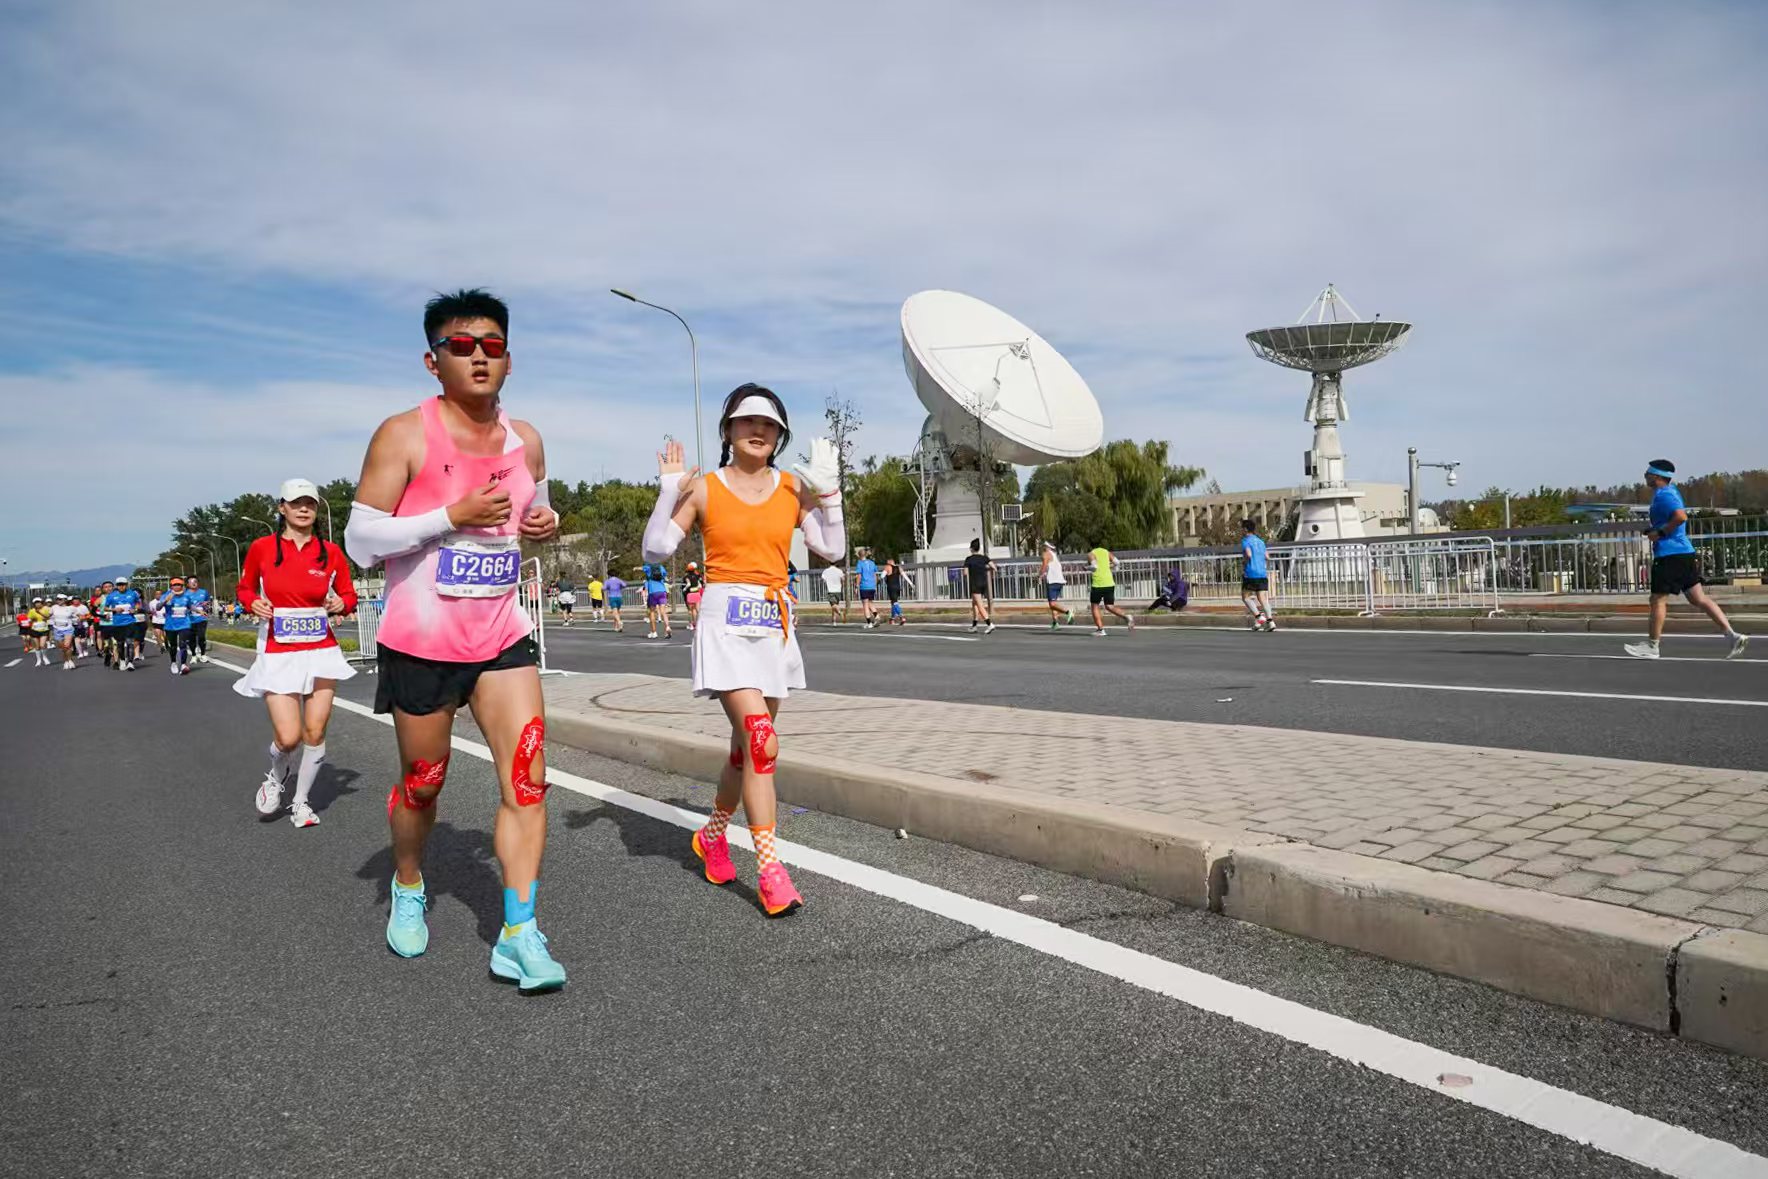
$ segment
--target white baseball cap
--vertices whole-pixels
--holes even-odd
[[[279,499],[284,502],[291,502],[304,497],[318,501],[320,497],[316,485],[308,480],[294,477],[283,482],[279,492]]]

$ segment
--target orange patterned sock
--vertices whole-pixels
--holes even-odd
[[[777,824],[759,825],[751,824],[750,828],[759,869],[765,869],[771,864],[779,862],[775,847],[775,833]]]
[[[716,803],[708,820],[702,829],[703,842],[715,841],[723,835],[734,812],[719,807]]]

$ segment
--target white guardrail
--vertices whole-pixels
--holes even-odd
[[[1369,616],[1385,610],[1482,610],[1492,616],[1501,613],[1496,550],[1490,536],[1441,536],[1403,540],[1269,546],[1267,556],[1272,604],[1283,610],[1346,610]],[[1174,568],[1191,584],[1191,601],[1238,601],[1243,563],[1238,550],[1210,550],[1120,559],[1114,573],[1120,605],[1156,598]],[[969,589],[961,563],[910,566],[912,584],[905,587],[905,598],[918,601],[967,601]],[[1039,563],[997,559],[992,598],[996,601],[1045,601]],[[1066,604],[1086,604],[1090,590],[1090,567],[1084,560],[1063,560],[1066,583],[1058,600]],[[806,580],[817,590],[807,600],[821,600],[821,584],[812,573]]]

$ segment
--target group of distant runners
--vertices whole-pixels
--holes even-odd
[[[25,652],[33,658],[33,667],[59,665],[64,670],[75,670],[81,660],[97,656],[105,666],[121,671],[133,671],[143,662],[150,643],[167,653],[171,674],[186,675],[194,664],[209,662],[207,628],[216,603],[197,577],[173,577],[163,593],[143,595],[126,576],[106,581],[91,594],[59,592],[22,603],[15,619]]]

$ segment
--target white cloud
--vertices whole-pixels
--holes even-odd
[[[1328,279],[1368,311],[1418,324],[1406,352],[1347,381],[1356,417],[1345,432],[1354,478],[1396,478],[1407,443],[1456,451],[1470,484],[1605,481],[1630,473],[1646,450],[1672,449],[1689,470],[1763,463],[1762,352],[1748,346],[1768,285],[1768,233],[1758,212],[1768,181],[1768,86],[1760,69],[1768,19],[1725,5],[1034,5],[1014,4],[529,6],[305,4],[276,18],[226,1],[152,6],[116,3],[46,6],[0,52],[11,110],[0,222],[75,250],[211,265],[237,276],[358,286],[399,307],[461,280],[492,282],[534,326],[523,367],[560,392],[574,461],[645,452],[680,418],[657,407],[686,385],[679,327],[604,293],[624,285],[687,312],[700,332],[708,402],[740,379],[776,381],[805,410],[833,383],[865,406],[870,449],[905,450],[919,418],[896,357],[895,306],[914,289],[948,285],[1000,303],[1072,353],[1104,404],[1108,435],[1160,436],[1233,487],[1296,479],[1306,379],[1253,361],[1240,336],[1287,319]],[[365,355],[409,348],[404,340],[364,342]]]

